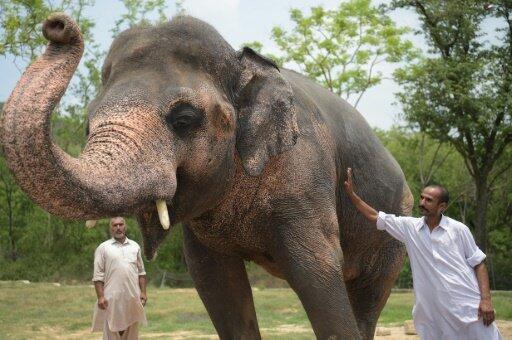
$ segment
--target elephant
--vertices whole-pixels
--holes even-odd
[[[84,43],[76,23],[64,13],[54,13],[43,23],[43,33],[49,43],[44,53],[27,68],[5,105],[0,124],[2,148],[13,177],[30,198],[50,213],[69,219],[95,220],[112,216],[127,215],[136,217],[141,231],[145,256],[150,259],[171,229],[170,225],[183,224],[185,263],[220,339],[261,339],[250,285],[244,263],[252,260],[274,276],[286,280],[301,301],[317,339],[373,339],[378,318],[401,268],[405,248],[385,232],[378,230],[357,213],[343,190],[347,166],[354,169],[354,181],[362,198],[371,205],[386,212],[404,215],[411,214],[413,199],[401,168],[375,135],[363,117],[348,103],[305,76],[282,67],[249,48],[233,49],[211,25],[190,16],[177,16],[166,23],[133,27],[119,34],[113,41],[102,68],[101,89],[88,107],[87,142],[79,157],[68,156],[53,140],[50,121],[52,111],[64,93],[83,53]]]

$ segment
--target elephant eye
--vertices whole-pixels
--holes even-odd
[[[182,104],[173,109],[168,115],[166,119],[168,125],[173,127],[178,132],[184,131],[200,125],[201,123],[201,115],[198,114],[195,108],[187,104]]]

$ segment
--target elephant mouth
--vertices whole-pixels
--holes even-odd
[[[171,225],[171,221],[175,221],[176,217],[173,213],[172,204],[163,199],[158,199],[153,202],[140,203],[138,206],[132,206],[132,214],[128,211],[117,211],[117,208],[114,213],[110,213],[109,215],[132,215],[134,211],[136,215],[145,215],[149,210],[153,214],[158,217],[159,226],[165,230],[169,229]],[[97,219],[87,219],[86,222],[86,227],[91,228],[95,226],[97,222]]]
[[[168,203],[164,201],[160,201],[159,203],[147,203],[139,208],[135,215],[139,225],[143,240],[143,244],[144,254],[147,260],[151,261],[155,259],[157,254],[157,250],[159,246],[171,231],[173,226],[177,220],[172,202]],[[163,217],[164,222],[168,223],[168,227],[165,228],[161,217],[164,210],[167,212],[167,221],[165,216]],[[165,208],[161,206],[165,204]]]

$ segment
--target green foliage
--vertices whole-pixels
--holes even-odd
[[[183,233],[181,225],[174,225],[171,233],[163,244],[159,247],[158,251],[158,255],[155,261],[155,265],[157,266],[159,270],[164,270],[169,272],[180,273],[184,273],[186,270],[185,260],[184,259],[182,246],[183,242]]]
[[[510,169],[496,181],[491,189],[493,198],[489,207],[488,216],[489,230],[489,240],[490,248],[488,252],[492,257],[492,263],[488,262],[491,281],[495,283],[494,289],[511,289],[512,275],[512,226],[510,222],[512,219],[512,183],[511,179],[512,173]],[[506,163],[512,161],[512,147],[509,147],[500,161],[500,163]]]
[[[419,59],[417,63],[409,65],[397,71],[394,77],[405,89],[397,96],[403,107],[404,117],[413,128],[419,129],[438,141],[450,143],[462,157],[475,185],[475,213],[471,223],[475,225],[478,245],[485,251],[487,247],[487,212],[492,193],[492,186],[512,165],[512,161],[498,162],[512,142],[511,98],[512,82],[512,3],[508,1],[497,1],[496,6],[482,6],[481,1],[442,1],[434,0],[418,1],[394,0],[392,6],[412,9],[416,11],[422,24],[422,31],[429,45],[429,54]],[[498,28],[490,32],[484,27],[485,20],[496,20]]]
[[[510,288],[510,282],[512,282],[512,261],[510,260],[512,256],[512,232],[510,228],[494,229],[489,233],[490,243],[492,246],[492,262],[488,261],[489,273],[491,282],[493,283],[492,288],[505,290]]]
[[[378,69],[378,65],[382,63],[395,63],[413,58],[415,54],[411,42],[403,39],[403,35],[409,29],[396,27],[394,23],[385,13],[383,9],[372,5],[371,0],[348,0],[340,3],[339,8],[332,10],[327,10],[320,6],[311,8],[309,15],[304,13],[298,9],[291,9],[290,18],[294,24],[293,29],[289,32],[279,27],[274,27],[272,31],[272,38],[277,44],[281,50],[283,55],[276,60],[281,64],[290,63],[298,66],[302,72],[318,82],[328,89],[350,101],[356,106],[367,89],[379,84],[383,80],[383,75]]]
[[[0,234],[0,238],[3,242],[0,243],[0,250],[3,256],[11,261],[16,261],[19,256],[17,242],[29,221],[26,214],[30,213],[34,208],[33,204],[17,185],[10,174],[0,148]],[[25,212],[23,215],[17,212]]]
[[[0,0],[0,6],[2,13],[0,20],[0,35],[2,38],[0,41],[0,56],[9,55],[26,59],[32,60],[40,53],[41,47],[45,45],[46,41],[41,33],[41,27],[44,20],[53,11],[50,5],[38,0],[28,1],[17,0],[13,1],[7,0]]]
[[[116,20],[114,28],[112,30],[113,35],[115,36],[121,31],[137,25],[143,26],[147,26],[151,24],[151,21],[148,17],[156,12],[157,18],[157,22],[163,22],[167,20],[167,17],[165,13],[167,7],[165,0],[121,0],[127,12],[121,15],[120,19]],[[180,1],[177,5],[178,10],[182,11],[181,3]]]
[[[458,202],[472,192],[473,186],[470,176],[465,168],[463,159],[454,149],[449,143],[441,143],[429,137],[423,133],[415,132],[405,128],[394,127],[387,131],[376,130],[376,132],[382,142],[398,161],[405,175],[412,192],[416,197],[424,186],[431,184],[440,184],[446,186],[451,194],[451,201],[449,209],[455,209]],[[420,211],[414,210],[413,214],[418,215]],[[452,212],[455,213],[455,210],[448,210],[448,213]]]
[[[413,288],[412,271],[410,265],[410,261],[407,255],[398,278],[397,279],[396,283],[396,287],[401,288]]]
[[[15,57],[19,57],[26,60],[32,60],[42,53],[42,49],[47,43],[41,32],[42,23],[52,12],[65,12],[73,16],[79,25],[82,33],[87,41],[90,35],[91,28],[95,25],[91,21],[83,17],[83,10],[87,7],[94,5],[94,0],[79,0],[77,1],[65,0],[54,2],[38,0],[0,0],[0,7],[2,11],[0,18],[0,56],[4,56],[9,55]]]

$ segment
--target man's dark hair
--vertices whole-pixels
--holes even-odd
[[[424,188],[434,188],[439,190],[440,192],[439,203],[448,203],[449,201],[449,194],[448,190],[444,187],[442,185],[432,184],[433,185],[428,185]]]

